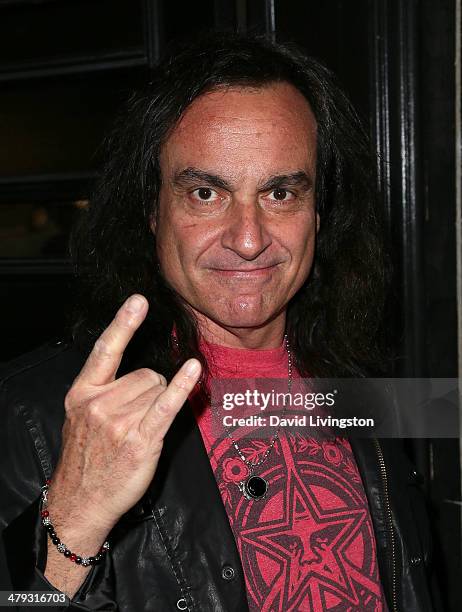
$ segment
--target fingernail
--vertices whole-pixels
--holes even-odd
[[[193,376],[199,373],[200,371],[201,366],[199,361],[195,360],[190,360],[192,361],[187,362],[185,368],[185,374],[189,376]]]
[[[143,309],[145,304],[145,300],[141,297],[136,295],[130,297],[126,303],[125,307],[128,312],[135,313],[133,314],[138,313]]]

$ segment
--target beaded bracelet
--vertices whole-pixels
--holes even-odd
[[[110,547],[109,542],[105,541],[96,555],[88,557],[78,555],[70,550],[59,538],[56,533],[47,508],[48,502],[47,498],[48,488],[52,481],[48,479],[42,489],[41,516],[42,525],[45,527],[52,542],[57,548],[57,550],[72,562],[85,567],[93,565],[99,564]]]

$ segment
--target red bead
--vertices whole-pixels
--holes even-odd
[[[75,554],[71,554],[69,558],[71,561],[75,562],[75,561],[77,557],[77,555]]]
[[[45,511],[41,511],[41,516],[44,517],[48,517],[49,515],[49,511],[47,510],[43,510]]]
[[[46,485],[50,485],[51,483],[51,479],[47,479],[46,481]]]

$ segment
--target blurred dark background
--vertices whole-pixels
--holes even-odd
[[[210,29],[261,33],[279,41],[293,40],[336,72],[367,125],[378,153],[378,168],[394,266],[394,293],[388,313],[387,332],[398,353],[392,374],[398,377],[458,377],[456,217],[456,64],[456,5],[460,0],[201,0],[190,2],[155,0],[0,0],[0,295],[2,306],[0,321],[0,361],[6,361],[46,341],[57,341],[65,334],[70,308],[76,305],[72,272],[67,256],[67,238],[75,220],[87,204],[100,160],[101,143],[118,109],[132,91],[149,80],[151,70],[169,43]],[[447,610],[461,611],[460,449],[458,440],[409,441],[407,449],[423,474],[431,503],[440,580]]]

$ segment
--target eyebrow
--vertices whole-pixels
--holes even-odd
[[[176,172],[173,177],[173,184],[180,186],[186,186],[198,183],[202,183],[227,190],[231,190],[231,185],[225,180],[217,175],[209,173],[193,167],[189,167],[179,172]]]
[[[228,181],[221,177],[212,173],[209,173],[194,167],[188,167],[174,174],[173,179],[173,184],[183,188],[193,184],[201,183],[230,191],[232,190],[232,186]],[[300,187],[308,190],[313,186],[313,181],[309,174],[301,170],[293,173],[284,174],[271,176],[259,187],[259,191],[263,192],[279,188],[283,186],[292,187]]]
[[[268,179],[260,188],[261,191],[268,191],[282,187],[300,187],[307,190],[311,188],[313,184],[311,177],[304,171],[298,171],[293,173],[273,176]]]

